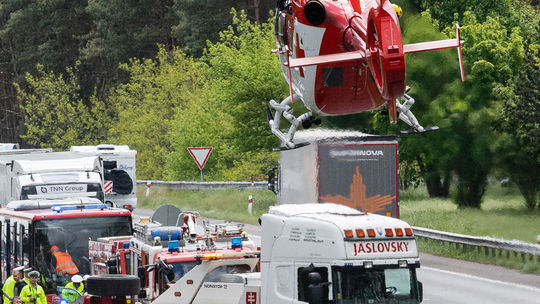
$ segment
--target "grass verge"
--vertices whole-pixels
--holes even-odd
[[[138,207],[144,208],[155,209],[164,204],[170,204],[176,206],[181,210],[190,211],[198,211],[202,216],[211,218],[231,220],[241,222],[252,224],[257,224],[257,220],[264,213],[268,211],[269,206],[274,205],[276,201],[275,195],[270,190],[242,189],[221,189],[198,191],[200,190],[183,190],[185,189],[171,190],[157,187],[151,188],[150,195],[146,197],[146,187],[142,186],[137,186]],[[253,206],[251,216],[248,212],[248,199],[250,195],[253,197]]]
[[[416,226],[444,231],[477,236],[488,236],[508,240],[518,240],[536,244],[537,237],[540,233],[540,210],[528,210],[525,206],[523,198],[515,187],[504,187],[489,185],[480,209],[460,209],[448,199],[434,199],[429,197],[423,188],[400,191],[400,212],[401,218],[410,224]],[[418,239],[419,251],[437,255],[467,260],[481,263],[498,265],[509,268],[517,269],[524,273],[540,274],[540,261],[528,255],[524,256],[503,252],[494,254],[490,251],[487,255],[483,249],[479,253],[477,248],[460,247],[458,250],[455,245],[426,239]]]
[[[448,199],[437,199],[429,198],[425,189],[413,189],[400,192],[400,217],[411,225],[444,231],[477,236],[487,236],[509,240],[519,240],[536,244],[537,237],[540,233],[540,209],[528,210],[525,206],[523,198],[515,187],[489,186],[480,209],[460,209]]]

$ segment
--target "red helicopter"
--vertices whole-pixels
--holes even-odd
[[[280,140],[284,146],[280,149],[292,149],[306,144],[294,144],[293,139],[297,127],[301,124],[308,129],[313,123],[320,124],[320,117],[352,114],[376,109],[386,104],[391,122],[396,123],[398,117],[413,128],[410,132],[421,132],[437,129],[437,127],[423,128],[410,110],[415,99],[406,94],[404,54],[450,48],[457,48],[462,81],[465,81],[461,51],[460,28],[456,24],[456,39],[434,41],[403,45],[398,16],[402,15],[402,9],[386,0],[278,0],[275,22],[275,33],[278,49],[273,51],[278,54],[284,75],[290,87],[290,95],[279,103],[271,99],[269,104],[275,111],[275,119],[269,107],[267,111],[268,120],[272,131]],[[290,104],[295,100],[301,100],[309,111],[298,117],[293,116]],[[281,115],[291,123],[288,133],[283,133],[279,128]]]

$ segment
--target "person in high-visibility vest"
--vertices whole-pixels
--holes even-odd
[[[78,273],[79,271],[77,267],[74,263],[69,253],[60,251],[59,246],[53,245],[50,250],[52,254],[53,258],[53,265],[55,265],[55,269],[56,273],[62,276],[66,274],[74,275]]]
[[[87,293],[87,279],[91,276],[87,275],[85,275],[84,274],[83,279],[84,291],[86,295]]]
[[[20,294],[20,298],[24,304],[47,304],[47,300],[43,288],[37,284],[40,275],[38,271],[32,271],[29,273],[30,279],[30,284],[24,286]]]
[[[27,284],[31,283],[30,282],[30,279],[29,274],[33,269],[31,267],[27,267],[26,269],[25,267],[23,271],[24,273],[23,281]]]
[[[71,278],[71,282],[70,282],[65,286],[66,288],[62,290],[62,298],[66,299],[71,303],[75,301],[79,298],[80,295],[79,295],[73,291],[72,292],[69,288],[76,290],[82,295],[84,294],[84,287],[85,287],[82,283],[83,279],[84,278],[79,275],[75,275]]]
[[[2,290],[3,292],[3,303],[5,304],[9,304],[13,301],[14,295],[14,291],[16,283],[22,280],[23,272],[21,271],[25,268],[21,266],[21,267],[16,268],[13,270],[13,274],[5,280]]]
[[[66,283],[66,287],[69,287],[74,289],[78,291],[82,294],[84,292],[85,288],[85,287],[82,283],[84,278],[79,275],[75,275],[71,278],[71,282],[67,284]]]

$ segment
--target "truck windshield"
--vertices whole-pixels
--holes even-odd
[[[80,274],[89,274],[90,270],[88,246],[89,237],[94,240],[101,237],[123,236],[132,234],[132,225],[130,216],[103,216],[101,217],[84,217],[52,219],[42,220],[34,222],[34,229],[33,248],[36,265],[49,265],[50,272],[54,273],[54,267],[51,262],[52,261],[51,246],[58,246],[59,250],[63,252],[68,252],[78,269]]]
[[[418,298],[418,285],[414,268],[372,269],[366,269],[363,267],[333,267],[333,281],[334,303],[339,304],[378,304],[395,303],[406,304],[419,303]]]
[[[172,264],[169,264],[173,266],[173,271],[175,275],[174,281],[178,281],[180,279],[196,265],[196,263],[194,262],[180,262],[178,263],[170,263]]]

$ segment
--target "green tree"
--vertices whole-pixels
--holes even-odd
[[[0,140],[20,141],[19,135],[24,129],[23,125],[24,120],[22,112],[17,103],[17,92],[13,85],[14,82],[18,82],[23,90],[27,86],[24,82],[26,73],[36,74],[36,64],[41,63],[45,70],[57,73],[63,73],[67,67],[74,66],[78,56],[78,50],[82,43],[81,37],[89,31],[90,21],[84,10],[87,1],[74,0],[70,1],[32,1],[4,0],[0,12],[0,61],[2,65],[0,76],[2,98],[0,102]],[[88,96],[92,95],[91,89]]]
[[[71,1],[21,1],[9,0],[3,2],[3,8],[0,12],[0,38],[2,42],[3,55],[9,57],[9,66],[8,71],[14,76],[14,80],[19,82],[25,78],[26,72],[35,72],[36,64],[41,63],[45,69],[58,73],[63,72],[66,67],[74,66],[78,56],[78,50],[82,43],[81,37],[89,31],[91,20],[85,12],[86,1],[77,0]]]
[[[235,144],[242,151],[250,151],[262,149],[269,149],[278,145],[278,140],[270,133],[266,117],[266,107],[270,99],[281,100],[288,94],[288,86],[284,80],[277,56],[269,52],[275,47],[273,32],[273,24],[269,22],[259,25],[249,21],[242,11],[238,16],[233,9],[233,26],[220,33],[220,42],[209,45],[206,56],[202,59],[207,61],[212,69],[212,85],[210,89],[212,97],[221,108],[234,117],[235,132],[234,136]]]
[[[449,1],[429,0],[415,0],[417,5],[427,10],[437,19],[441,29],[456,22],[467,23],[471,16],[470,12],[474,12],[475,22],[489,24],[496,20],[496,28],[485,27],[485,35],[475,35],[473,41],[467,45],[474,48],[474,52],[470,52],[464,57],[471,56],[476,69],[472,71],[478,76],[483,73],[482,77],[486,82],[475,87],[465,99],[469,102],[480,98],[479,93],[485,96],[491,96],[490,115],[483,115],[493,122],[489,129],[496,126],[496,132],[482,133],[492,139],[488,142],[496,153],[490,153],[496,166],[494,173],[501,175],[510,175],[524,196],[527,208],[535,208],[539,184],[537,178],[540,164],[539,151],[540,138],[539,125],[540,115],[538,99],[538,50],[540,23],[536,1],[519,0],[513,1],[498,0],[482,1],[469,1],[453,0]],[[460,182],[457,189],[474,188],[481,188],[472,173],[470,183]],[[462,164],[460,172],[467,174],[469,166]],[[463,159],[472,158],[470,153],[461,153]],[[504,41],[505,33],[511,33],[508,40]],[[468,145],[463,151],[472,152],[478,149],[470,150]],[[464,192],[458,190],[458,196],[464,197]],[[526,53],[524,65],[522,61],[524,49]],[[488,157],[482,157],[479,163],[485,162]]]
[[[515,93],[502,90],[498,90],[500,105],[496,127],[501,134],[496,144],[496,156],[497,167],[503,170],[498,174],[508,174],[517,185],[525,200],[526,207],[533,210],[538,204],[538,198],[540,191],[540,105],[538,98],[540,91],[540,18],[535,9],[524,3],[515,9],[514,15],[523,34],[524,40],[525,64],[517,80]]]
[[[87,106],[79,96],[79,86],[76,75],[77,68],[66,68],[66,78],[61,74],[57,75],[53,72],[46,72],[44,66],[37,65],[37,76],[26,74],[27,89],[23,90],[20,86],[16,85],[18,96],[25,114],[25,132],[20,136],[33,146],[48,147],[61,150],[69,149],[70,145],[97,144],[107,137],[106,126],[109,114],[103,104],[98,101],[94,96],[90,99],[91,105]]]
[[[201,90],[197,96],[189,101],[186,106],[176,112],[175,118],[171,129],[170,136],[173,146],[173,150],[167,159],[167,166],[168,178],[174,180],[193,180],[198,181],[200,177],[199,169],[186,148],[191,147],[213,147],[213,151],[204,168],[204,178],[206,181],[213,180],[225,180],[223,177],[223,172],[232,166],[232,161],[235,157],[235,148],[231,144],[231,135],[234,129],[233,123],[234,119],[227,113],[216,107],[215,103],[209,98],[207,90]]]
[[[505,0],[413,0],[416,5],[424,10],[428,10],[432,17],[437,20],[441,30],[447,27],[452,27],[456,22],[462,24],[467,12],[473,12],[475,15],[480,23],[486,21],[488,16],[494,17],[496,16],[500,16],[504,18],[508,18],[510,14],[511,1]]]
[[[171,34],[171,27],[178,22],[172,10],[174,0],[156,0],[146,1],[124,0],[89,0],[85,10],[91,21],[91,28],[84,37],[84,43],[80,49],[80,59],[84,67],[80,76],[84,85],[83,89],[85,94],[91,93],[96,87],[99,98],[106,100],[110,88],[126,80],[128,76],[118,69],[118,64],[126,62],[131,58],[154,58],[158,52],[158,44],[163,45],[167,50],[171,50],[176,44]]]
[[[282,75],[277,57],[269,52],[274,46],[272,23],[257,24],[249,21],[244,13],[237,14],[233,9],[233,25],[226,30],[220,33],[220,41],[209,45],[203,60],[209,64],[211,71],[207,87],[207,100],[189,103],[185,108],[177,114],[175,130],[175,151],[171,156],[168,167],[172,178],[179,179],[198,179],[198,170],[185,148],[199,145],[216,147],[205,171],[208,179],[245,180],[253,176],[266,175],[267,170],[275,165],[277,155],[271,153],[271,148],[278,146],[278,141],[270,132],[265,114],[266,105],[269,100],[283,98],[288,90]],[[192,119],[186,124],[188,116]]]
[[[248,1],[242,0],[174,0],[174,11],[178,19],[178,24],[173,27],[173,33],[175,38],[179,44],[185,47],[187,53],[196,57],[200,57],[203,53],[208,41],[215,43],[220,39],[220,32],[226,29],[232,22],[232,16],[229,9],[234,8],[238,11],[245,11],[249,19],[254,22],[259,23],[265,22],[269,16],[270,11],[275,5],[275,1],[271,0],[252,0]]]
[[[182,111],[191,100],[198,99],[201,89],[206,82],[207,69],[205,65],[187,57],[178,49],[168,52],[161,47],[156,59],[132,60],[127,64],[122,64],[121,68],[130,74],[130,78],[127,83],[119,85],[111,94],[109,101],[114,107],[119,117],[110,127],[111,140],[120,144],[127,144],[138,151],[137,159],[138,175],[144,179],[165,179],[168,175],[165,169],[166,159],[172,151],[171,138],[174,133],[173,120],[177,111]],[[179,136],[190,136],[184,133]],[[190,123],[190,118],[184,123]]]
[[[434,102],[435,112],[440,114],[441,123],[451,131],[447,140],[451,151],[440,151],[441,155],[452,153],[449,162],[457,176],[457,184],[454,200],[458,206],[480,208],[481,200],[487,184],[487,175],[492,168],[493,155],[492,150],[496,135],[493,128],[493,123],[496,113],[496,103],[499,99],[498,91],[503,90],[511,92],[514,90],[514,82],[523,64],[523,46],[519,28],[515,28],[509,34],[499,18],[488,17],[485,22],[479,23],[474,14],[465,14],[462,36],[465,41],[463,51],[468,78],[461,90],[453,84],[451,90],[457,93],[452,96],[443,96]]]

